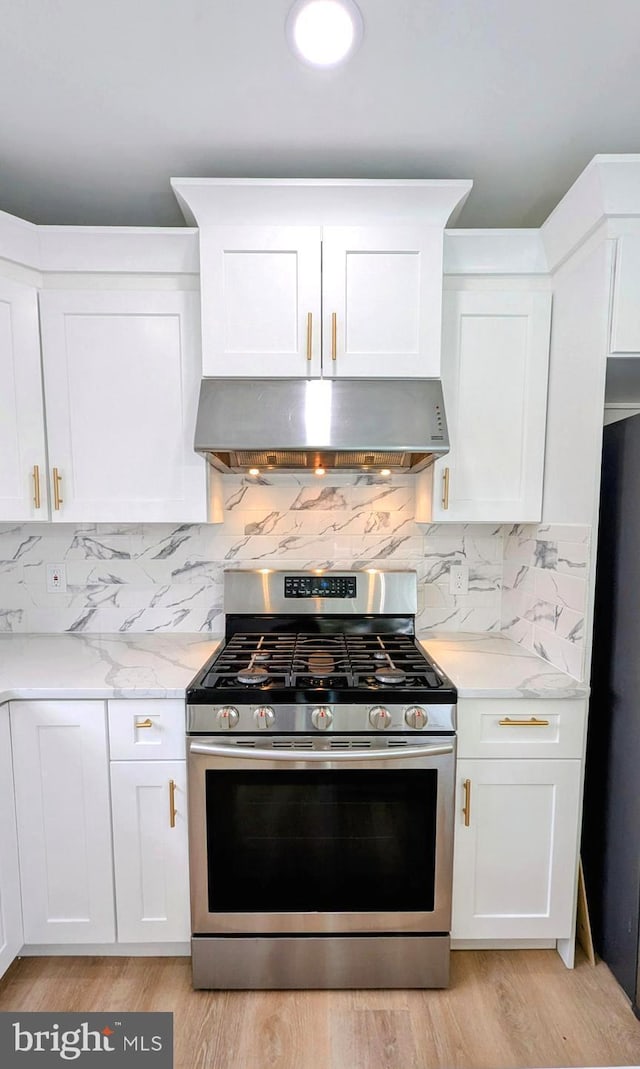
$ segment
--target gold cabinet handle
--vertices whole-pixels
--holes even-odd
[[[307,325],[306,348],[306,354],[308,362],[312,360],[312,325],[313,317],[311,311],[307,315]]]
[[[470,824],[471,802],[471,783],[470,779],[465,779],[463,782],[464,796],[464,804],[463,808],[464,820],[464,826],[469,828]]]
[[[333,312],[332,315],[332,360],[335,361],[337,360],[337,313]]]
[[[137,729],[142,729],[151,728],[154,726],[151,718],[147,717],[144,721],[136,722],[134,727]]]
[[[175,795],[176,787],[175,782],[172,778],[169,782],[169,804],[170,826],[171,828],[175,828],[177,811],[175,805]]]
[[[54,510],[60,510],[60,507],[63,502],[60,491],[61,489],[62,477],[57,467],[53,467],[53,479],[54,501]]]
[[[499,721],[499,726],[504,726],[511,727],[515,726],[520,727],[542,727],[549,726],[549,720],[532,717],[525,720],[514,720],[507,716]]]
[[[40,510],[41,506],[40,481],[39,470],[39,465],[35,464],[33,467],[32,475],[34,487],[34,495],[33,499],[35,508]]]
[[[449,498],[449,492],[450,470],[448,466],[443,469],[442,482],[442,506],[444,510],[448,510]]]

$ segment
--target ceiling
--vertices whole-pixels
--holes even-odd
[[[631,0],[358,0],[366,28],[362,46],[348,65],[328,72],[303,67],[288,51],[283,25],[292,0],[0,0],[0,209],[37,223],[95,225],[183,225],[183,219],[169,185],[170,176],[472,178],[475,186],[456,224],[463,227],[537,227],[596,153],[640,151],[640,6]]]

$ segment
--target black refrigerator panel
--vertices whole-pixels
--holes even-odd
[[[586,770],[582,850],[587,894],[596,949],[637,1008],[638,947],[640,902],[640,416],[634,416],[605,427],[604,433],[592,671]]]

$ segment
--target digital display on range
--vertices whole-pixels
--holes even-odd
[[[340,576],[324,575],[322,576],[284,576],[284,598],[356,598],[356,576]]]

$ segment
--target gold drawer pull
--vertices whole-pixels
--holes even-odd
[[[154,726],[153,721],[148,717],[143,721],[135,723],[135,729],[151,728]]]
[[[171,828],[175,828],[177,811],[175,805],[175,795],[176,787],[175,782],[172,778],[169,782],[169,804],[170,826]]]
[[[312,361],[312,314],[310,311],[307,315],[307,325],[306,348],[307,361]]]
[[[337,360],[337,313],[333,312],[332,315],[332,360],[335,361]]]
[[[465,779],[463,782],[464,796],[464,804],[463,808],[464,820],[464,826],[469,828],[470,824],[471,802],[471,783],[470,779]]]
[[[54,501],[54,509],[59,511],[63,500],[60,493],[61,489],[62,477],[57,467],[53,467],[53,479]]]
[[[526,720],[514,720],[509,717],[499,720],[499,725],[509,727],[513,726],[524,727],[540,727],[549,726],[550,721],[545,719],[539,719],[535,717],[532,717]]]
[[[442,482],[442,507],[444,510],[448,510],[449,498],[449,491],[450,471],[449,467],[445,467],[443,471]]]
[[[41,506],[40,479],[39,472],[39,465],[35,464],[33,467],[32,475],[34,486],[34,495],[33,499],[35,508],[40,510]]]

